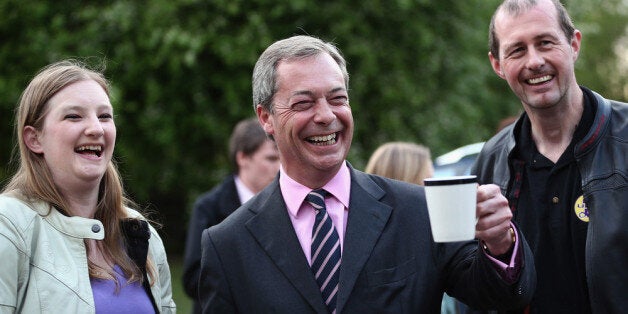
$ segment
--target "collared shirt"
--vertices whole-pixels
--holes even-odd
[[[241,204],[243,204],[252,198],[255,194],[255,193],[250,190],[242,181],[239,177],[238,175],[234,175],[234,179],[237,191]]]
[[[511,221],[511,228],[513,228],[515,236],[515,241],[512,248],[510,255],[510,259],[508,259],[508,264],[492,256],[485,250],[483,250],[483,254],[488,257],[489,260],[493,262],[493,267],[507,283],[514,283],[518,277],[520,271],[521,265],[521,257],[523,253],[521,252],[519,238],[517,229]]]
[[[311,255],[310,251],[311,245],[312,230],[315,219],[315,210],[309,203],[304,202],[305,198],[312,190],[296,181],[288,176],[282,167],[280,167],[280,174],[279,183],[282,194],[288,210],[291,221],[305,255],[311,266]],[[341,253],[344,247],[344,236],[347,223],[351,181],[350,173],[345,161],[336,175],[327,183],[321,187],[330,193],[325,199],[326,209],[338,233],[340,239]]]

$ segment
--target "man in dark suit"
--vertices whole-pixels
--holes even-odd
[[[198,299],[198,285],[200,269],[201,251],[201,235],[203,230],[219,223],[245,202],[269,184],[277,174],[279,167],[279,157],[275,143],[267,136],[256,118],[250,118],[238,122],[234,128],[229,141],[229,156],[233,170],[221,183],[210,191],[199,196],[194,204],[191,219],[189,220],[184,259],[183,284],[186,293],[194,300],[193,313],[202,313]]]
[[[253,72],[253,102],[260,123],[277,144],[281,161],[279,176],[270,185],[218,225],[205,230],[202,237],[202,254],[199,296],[205,313],[438,313],[444,292],[481,308],[513,309],[529,301],[534,289],[536,276],[529,249],[521,234],[516,234],[507,202],[496,185],[479,186],[477,194],[477,224],[475,241],[438,243],[432,241],[424,191],[420,186],[366,174],[356,170],[345,160],[352,141],[353,121],[348,95],[348,77],[345,60],[333,45],[309,36],[296,36],[273,43],[260,57]]]

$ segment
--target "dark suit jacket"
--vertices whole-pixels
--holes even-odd
[[[229,175],[217,186],[210,191],[203,194],[197,198],[193,207],[192,215],[189,221],[187,235],[184,259],[183,280],[183,284],[185,291],[194,301],[193,313],[201,313],[200,305],[198,302],[198,284],[200,272],[201,250],[201,237],[203,230],[221,222],[241,205],[235,182],[234,175]]]
[[[443,291],[481,308],[503,308],[518,307],[528,302],[533,294],[536,276],[533,263],[525,263],[513,285],[503,281],[480,249],[477,241],[437,244],[432,241],[423,187],[365,174],[351,168],[351,188],[349,212],[341,265],[337,313],[439,313]],[[201,278],[199,284],[199,294],[204,313],[326,313],[326,308],[290,220],[279,187],[278,178],[268,187],[221,223],[203,232],[202,245]],[[533,260],[528,246],[521,236],[523,262]]]

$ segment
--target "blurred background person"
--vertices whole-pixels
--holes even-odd
[[[266,134],[256,118],[251,118],[241,121],[235,126],[229,141],[229,155],[233,169],[233,173],[229,175],[217,186],[197,198],[194,205],[192,215],[189,222],[184,259],[183,282],[186,293],[194,300],[193,313],[202,313],[198,301],[198,285],[201,255],[201,247],[200,243],[202,231],[211,226],[218,224],[239,207],[269,184],[275,177],[279,170],[279,156],[276,145]]]
[[[91,70],[76,61],[63,61],[49,65],[41,70],[23,91],[15,117],[15,125],[19,151],[19,167],[0,196],[0,255],[4,261],[0,274],[0,312],[39,313],[44,310],[54,313],[142,313],[175,312],[175,305],[172,299],[170,272],[163,243],[155,229],[136,211],[130,208],[132,202],[126,198],[117,168],[112,159],[116,138],[116,129],[113,110],[109,97],[109,85],[102,73]]]
[[[429,148],[422,145],[409,142],[388,142],[380,146],[374,151],[369,160],[365,169],[366,173],[374,174],[406,182],[423,185],[423,179],[432,177],[434,173],[433,165]]]

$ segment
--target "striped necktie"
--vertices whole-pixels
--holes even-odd
[[[311,191],[306,197],[306,201],[312,205],[316,211],[316,217],[312,232],[311,257],[312,264],[311,268],[322,294],[323,299],[330,313],[335,313],[339,279],[339,269],[341,257],[340,242],[338,234],[326,209],[324,200],[328,192],[323,189]]]

